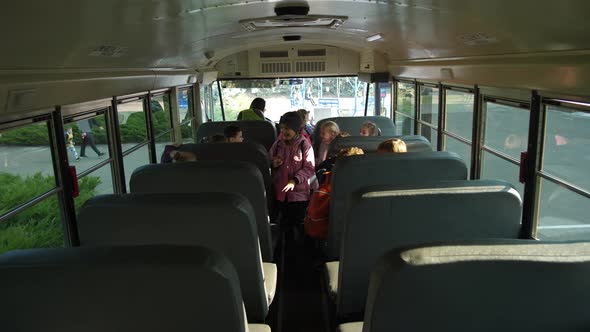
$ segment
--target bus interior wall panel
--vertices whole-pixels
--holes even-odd
[[[0,73],[0,105],[6,105],[0,112],[25,112],[41,108],[57,105],[66,105],[86,102],[99,99],[170,87],[171,86],[186,84],[188,76],[195,74],[191,71],[168,71],[164,72],[152,71],[107,71],[98,72],[90,71],[52,71],[36,72],[32,71],[6,72]],[[25,102],[25,106],[21,107],[17,102]]]
[[[473,59],[466,58],[443,61],[395,62],[390,63],[390,73],[394,76],[399,76],[430,80],[435,79],[453,84],[453,83],[499,87],[510,89],[544,90],[590,97],[590,55],[581,51],[580,53],[567,53],[561,56],[554,54],[547,56],[536,54],[522,55],[512,58],[499,57],[495,58]],[[450,80],[440,73],[442,68],[449,68],[453,74],[454,79]]]

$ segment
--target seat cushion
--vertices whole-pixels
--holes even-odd
[[[251,332],[271,332],[271,328],[267,325],[263,324],[248,324],[248,331]]]
[[[373,269],[364,318],[364,330],[374,332],[402,331],[425,332],[438,331],[471,332],[523,331],[534,332],[587,331],[590,323],[587,306],[590,295],[590,243],[553,243],[528,240],[487,240],[427,243],[395,249],[384,255],[380,261]],[[527,291],[523,292],[523,283]]]
[[[333,261],[331,262],[327,262],[326,265],[326,269],[329,289],[330,295],[331,297],[336,298],[338,293],[338,283],[339,261]]]
[[[353,323],[348,323],[342,324],[338,326],[338,331],[341,332],[362,332],[363,328],[363,322],[351,322]]]
[[[276,292],[277,278],[277,265],[272,263],[263,263],[264,281],[265,288],[269,305],[273,302],[274,296]]]

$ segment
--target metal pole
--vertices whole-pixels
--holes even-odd
[[[375,84],[374,101],[374,115],[379,116],[381,115],[381,83],[377,83],[377,82],[373,84]]]
[[[419,124],[420,112],[419,104],[420,98],[420,89],[419,91],[420,86],[419,86],[417,81],[414,81],[414,131],[413,135],[420,135],[420,128]]]
[[[523,165],[525,172],[525,181],[523,207],[522,234],[521,238],[535,238],[537,219],[537,206],[540,184],[540,178],[536,173],[540,169],[542,161],[542,149],[545,119],[546,115],[541,98],[538,92],[534,90],[531,97],[531,109],[529,127],[529,132],[527,154]]]
[[[370,83],[367,82],[366,85],[365,102],[364,114],[365,118],[367,116],[368,106],[369,91]]]
[[[223,101],[222,96],[222,92],[220,82],[218,79],[217,84],[218,92],[220,105],[221,109],[222,117],[223,121],[226,121],[226,117],[225,117]]]
[[[355,77],[354,86],[354,110],[353,114],[356,114],[357,110],[357,103],[358,85],[358,77]]]
[[[446,102],[446,92],[442,83],[439,83],[439,87],[438,114],[439,114],[437,128],[438,126],[437,137],[437,151],[443,151],[444,147],[443,145],[444,135],[445,118],[446,114],[445,110],[446,110],[445,104]]]
[[[155,143],[156,137],[155,139],[155,134],[153,124],[152,110],[151,103],[151,94],[148,94],[146,98],[143,99],[144,103],[144,111],[146,123],[147,132],[148,136],[148,147],[149,151],[150,163],[157,163],[157,159]]]
[[[78,230],[77,226],[75,206],[73,196],[73,179],[70,172],[64,135],[64,128],[62,118],[61,110],[58,105],[55,110],[51,115],[50,138],[50,144],[52,148],[52,153],[54,161],[54,170],[56,174],[57,185],[63,189],[58,194],[58,198],[62,219],[64,223],[64,237],[66,241],[66,246],[76,247],[80,245]]]
[[[474,93],[473,118],[472,129],[472,140],[471,163],[471,171],[470,177],[472,180],[480,178],[481,151],[482,131],[484,119],[482,109],[482,104],[480,100],[480,91],[479,87],[475,84]]]

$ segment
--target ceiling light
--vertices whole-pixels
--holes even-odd
[[[300,28],[304,27],[315,28],[323,28],[336,29],[346,21],[349,17],[344,16],[310,15],[281,15],[283,16],[278,16],[249,19],[238,21],[247,31],[254,31],[271,29],[293,27]]]
[[[379,34],[375,34],[377,35],[370,36],[366,38],[366,41],[369,42],[376,41],[382,39],[382,36]]]

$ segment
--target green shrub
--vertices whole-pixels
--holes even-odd
[[[0,224],[0,253],[15,249],[63,247],[64,243],[63,226],[57,196],[53,196],[21,212]],[[0,173],[0,188],[11,188],[0,195],[0,215],[6,212],[17,204],[46,192],[49,188],[54,187],[55,181],[52,176],[44,176],[39,173],[32,176],[22,177],[6,173]],[[88,199],[95,195],[96,188],[101,182],[100,178],[88,176],[80,180],[80,196],[75,199],[76,210]]]
[[[181,126],[181,135],[183,139],[193,139],[193,132],[192,127],[189,122],[182,125]]]
[[[43,124],[38,124],[36,125],[29,125],[13,129],[0,133],[0,145],[36,146],[45,145],[49,145],[49,134],[47,125]],[[106,130],[101,130],[97,127],[93,126],[92,129],[93,141],[97,144],[107,144],[107,137]],[[64,130],[71,127],[73,130],[75,145],[80,145],[82,142],[82,137],[79,127],[74,123],[64,125]],[[106,128],[104,115],[96,118],[101,127]]]
[[[49,134],[47,125],[43,124],[44,125],[32,125],[21,127],[4,132],[1,133],[0,138],[0,145],[23,145],[27,146],[32,145],[49,145]]]

